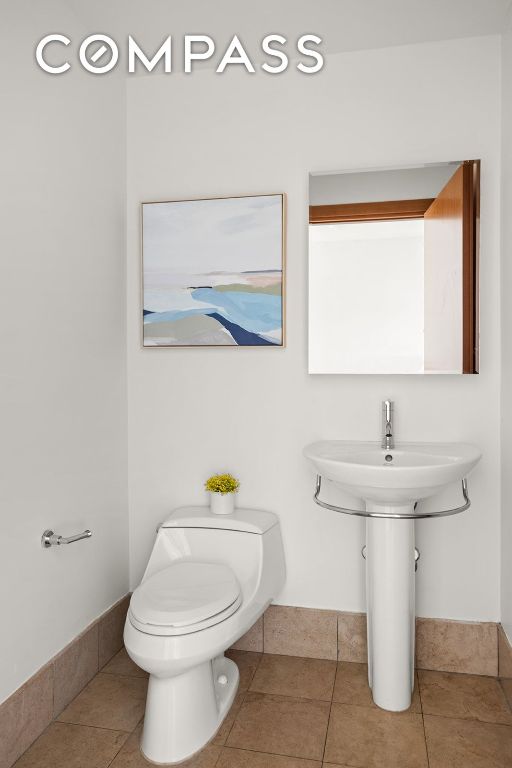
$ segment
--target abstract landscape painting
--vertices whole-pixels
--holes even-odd
[[[283,216],[284,194],[166,202],[144,203],[142,207],[143,223],[143,346],[148,347],[200,346],[283,346]]]

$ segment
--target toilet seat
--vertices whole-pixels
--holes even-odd
[[[148,634],[171,636],[191,633],[219,623],[233,614],[241,604],[242,600],[240,585],[235,575],[227,565],[216,563],[209,563],[192,560],[179,560],[146,579],[134,592],[131,599],[129,613],[129,620],[137,629]]]

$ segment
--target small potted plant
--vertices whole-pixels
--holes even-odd
[[[229,473],[213,475],[205,482],[205,489],[210,493],[210,507],[213,514],[233,514],[235,503],[235,494],[238,490],[240,486],[239,481]]]

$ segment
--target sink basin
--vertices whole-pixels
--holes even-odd
[[[314,464],[318,474],[339,484],[346,492],[370,502],[385,505],[409,505],[438,493],[446,485],[464,478],[480,459],[482,453],[473,445],[461,443],[438,443],[398,442],[396,448],[388,450],[382,448],[380,442],[334,441],[318,441],[306,447],[303,454]]]
[[[366,544],[364,550],[366,563],[367,640],[368,652],[368,679],[374,701],[379,707],[393,711],[402,711],[410,708],[414,679],[415,639],[415,581],[416,575],[415,525],[418,518],[450,515],[465,511],[470,505],[465,477],[482,457],[479,448],[465,443],[398,443],[394,449],[383,449],[380,442],[320,441],[307,446],[303,452],[317,470],[317,484],[314,499],[318,505],[329,510],[366,517]],[[465,504],[455,508],[423,512],[416,507],[416,502],[434,495],[448,485],[461,480]],[[321,478],[326,478],[336,483],[348,493],[365,501],[365,510],[336,506],[320,499]]]

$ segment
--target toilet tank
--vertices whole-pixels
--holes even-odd
[[[212,514],[209,507],[192,506],[175,509],[159,528],[155,542],[143,579],[147,578],[178,559],[185,558],[228,565],[236,575],[242,588],[244,600],[252,598],[258,590],[275,598],[279,593],[285,581],[285,566],[279,518],[272,512],[253,509],[236,509],[233,514],[225,515]]]

